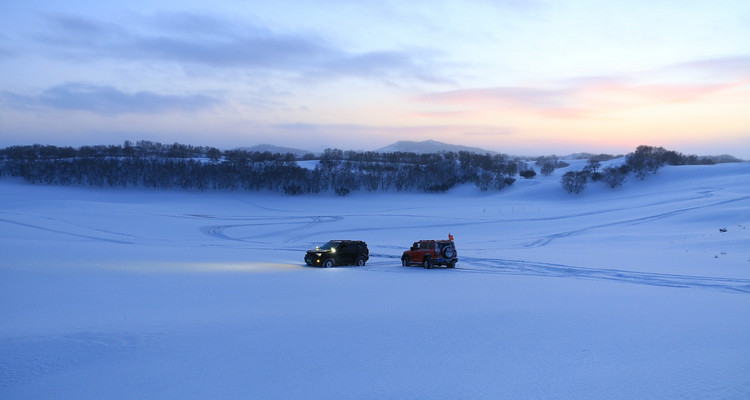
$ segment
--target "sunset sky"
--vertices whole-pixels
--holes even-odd
[[[750,0],[657,0],[595,1],[591,0],[347,1],[132,0],[128,2],[0,0],[0,146],[37,143],[74,146],[144,140],[231,148],[265,143],[317,151],[330,147],[372,151],[399,140],[435,140],[521,155],[567,154],[572,152],[625,153],[642,144],[661,146],[688,154],[730,154],[750,160]]]

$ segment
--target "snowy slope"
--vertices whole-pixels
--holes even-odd
[[[426,154],[433,153],[466,151],[481,154],[496,154],[496,152],[474,147],[470,147],[466,146],[449,144],[433,140],[420,141],[422,142],[410,141],[400,141],[379,149],[375,151],[380,153],[401,152],[424,153]]]
[[[512,399],[527,398],[690,399],[707,398],[744,399],[750,397],[750,229],[750,163],[695,167],[667,167],[643,181],[632,179],[616,191],[593,183],[579,196],[566,194],[559,186],[560,169],[552,176],[519,181],[500,193],[482,193],[469,184],[445,194],[356,193],[344,198],[331,195],[290,197],[266,193],[165,191],[33,186],[14,180],[0,179],[0,399],[53,398],[161,399],[166,398],[341,398]],[[305,250],[335,237],[367,240],[372,256],[366,267],[309,268],[301,261]],[[456,270],[400,267],[399,256],[414,240],[445,237],[455,235],[460,260]]]

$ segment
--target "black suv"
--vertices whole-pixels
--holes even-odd
[[[305,261],[307,265],[330,267],[337,265],[351,265],[364,266],[369,259],[369,250],[366,243],[362,241],[346,240],[332,240],[317,248],[306,252]]]

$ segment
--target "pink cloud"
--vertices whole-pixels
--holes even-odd
[[[739,56],[732,56],[698,60],[677,64],[664,68],[665,72],[679,71],[689,71],[711,77],[721,77],[736,80],[750,79],[750,55],[741,55]]]
[[[630,103],[645,104],[686,102],[695,101],[710,95],[726,90],[747,85],[747,81],[719,84],[643,84],[625,85],[621,84],[596,86],[581,89],[578,93],[596,98],[604,97],[614,99],[619,99],[621,103],[625,104]]]
[[[633,76],[593,77],[576,78],[532,86],[512,86],[465,89],[424,94],[413,100],[420,102],[455,107],[455,110],[443,110],[438,113],[422,112],[423,117],[461,117],[476,112],[510,112],[552,118],[572,118],[576,119],[605,117],[609,113],[644,107],[667,104],[699,102],[711,96],[737,89],[744,90],[750,87],[750,71],[743,69],[750,66],[750,56],[699,61],[671,66]],[[668,79],[678,71],[701,76],[685,82],[673,83]],[[728,72],[726,75],[712,75],[714,82],[706,83],[705,76],[718,71]],[[654,79],[658,75],[667,75],[667,79]]]
[[[571,94],[568,89],[542,89],[527,87],[495,87],[490,88],[466,89],[434,93],[429,94],[418,97],[417,100],[429,102],[460,105],[495,105],[518,106],[526,108],[536,108],[540,109],[556,107],[566,100]]]

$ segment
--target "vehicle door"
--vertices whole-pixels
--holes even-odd
[[[408,254],[409,254],[410,262],[417,263],[421,263],[422,259],[422,255],[421,257],[422,252],[420,252],[420,243],[418,242],[414,242]]]
[[[419,247],[417,254],[414,261],[420,263],[424,260],[425,256],[429,254],[429,243],[424,241],[418,243]]]
[[[352,262],[351,257],[351,246],[344,242],[341,242],[337,247],[337,252],[336,250],[337,255],[338,263],[343,264],[349,264]]]
[[[434,241],[432,241],[427,243],[427,248],[426,253],[428,254],[434,259],[437,257],[439,257],[439,254],[436,254],[436,245]]]

